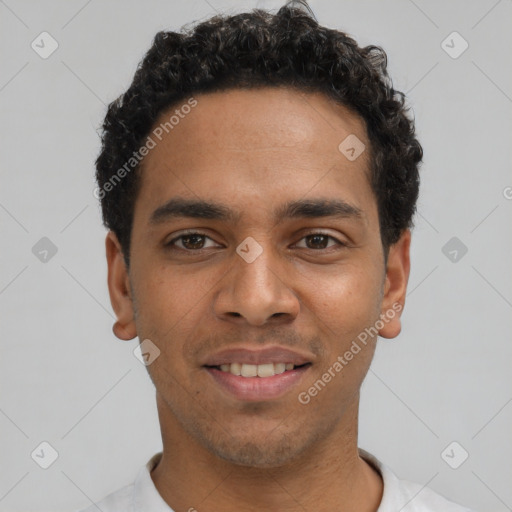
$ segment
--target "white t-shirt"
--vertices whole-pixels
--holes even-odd
[[[422,485],[398,479],[392,471],[372,455],[364,450],[359,449],[360,456],[379,471],[383,480],[383,496],[377,512],[472,512],[471,510],[449,501],[440,495]],[[155,486],[150,475],[151,470],[155,467],[162,456],[162,451],[154,455],[140,470],[134,482],[110,494],[100,501],[87,508],[77,512],[98,512],[98,507],[103,512],[173,512],[172,508],[164,501]]]

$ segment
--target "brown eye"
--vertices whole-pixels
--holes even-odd
[[[330,237],[320,234],[316,234],[314,235],[310,235],[306,237],[305,237],[310,243],[310,244],[309,248],[318,249],[325,249],[328,243],[328,240]]]
[[[211,240],[208,236],[202,233],[198,232],[190,232],[181,235],[172,239],[172,240],[165,244],[165,247],[171,250],[175,249],[192,252],[201,250],[205,248],[205,243],[207,239]]]
[[[204,244],[204,237],[201,235],[195,234],[191,234],[193,235],[185,235],[180,237],[182,241],[183,246],[187,249],[201,249]]]
[[[345,244],[331,236],[327,234],[319,232],[320,233],[313,233],[305,236],[301,240],[307,240],[305,248],[315,250],[321,250],[329,248],[328,243],[329,239],[334,240],[335,244],[334,245],[344,246]]]

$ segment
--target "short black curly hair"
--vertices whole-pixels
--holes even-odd
[[[104,225],[115,233],[122,247],[125,263],[129,266],[130,242],[134,209],[140,182],[141,165],[132,158],[144,142],[160,115],[172,106],[194,94],[242,88],[273,87],[283,86],[307,92],[320,92],[359,115],[365,122],[370,145],[370,184],[377,201],[381,238],[386,259],[389,247],[397,242],[404,229],[412,227],[419,190],[419,167],[424,151],[415,136],[414,120],[409,118],[404,94],[394,89],[387,71],[387,55],[383,49],[373,45],[361,47],[346,33],[320,26],[315,19],[301,9],[286,5],[275,14],[260,9],[230,16],[217,15],[179,33],[163,31],[157,33],[151,47],[138,67],[132,83],[126,92],[110,104],[103,125],[101,151],[96,161],[96,197],[100,198]],[[134,172],[126,172],[126,162],[131,162]]]

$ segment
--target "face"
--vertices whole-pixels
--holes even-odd
[[[178,109],[179,121],[158,136],[143,163],[141,186],[135,207],[129,271],[125,268],[120,247],[113,232],[106,236],[110,295],[118,320],[115,334],[124,339],[151,340],[161,353],[147,368],[156,388],[162,431],[178,436],[212,455],[236,464],[271,468],[296,460],[325,440],[349,430],[357,421],[358,392],[374,352],[376,337],[367,330],[376,325],[382,337],[394,337],[400,332],[399,310],[403,304],[409,271],[409,231],[390,250],[386,267],[380,236],[376,199],[369,185],[369,144],[363,120],[320,94],[306,94],[287,89],[266,88],[255,90],[235,90],[194,96],[197,104],[188,110],[176,105],[155,124],[155,129]],[[367,148],[357,158],[338,147],[347,137],[355,135]]]

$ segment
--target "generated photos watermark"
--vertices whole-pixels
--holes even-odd
[[[192,108],[196,107],[198,103],[196,99],[191,96],[186,103],[182,104],[180,108],[175,109],[173,113],[166,121],[159,124],[146,139],[145,143],[136,151],[133,152],[131,157],[111,176],[109,180],[100,187],[95,188],[93,194],[97,199],[103,199],[107,193],[113,190],[117,184],[119,184],[123,178],[137,167],[144,157],[148,155],[151,150],[155,148],[165,135],[169,133],[191,112]]]
[[[399,303],[394,303],[391,308],[384,313],[380,315],[379,320],[376,321],[373,326],[365,328],[353,341],[349,349],[345,351],[343,355],[339,355],[333,363],[312,386],[305,391],[300,392],[298,396],[298,400],[301,404],[306,405],[326,387],[326,385],[334,379],[362,349],[361,345],[366,346],[369,340],[378,335],[378,332],[402,310],[403,306]]]

